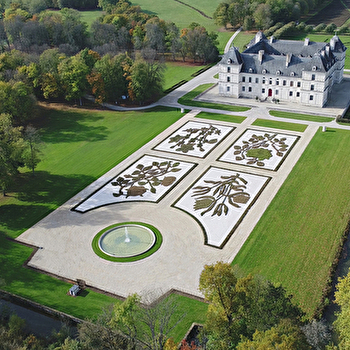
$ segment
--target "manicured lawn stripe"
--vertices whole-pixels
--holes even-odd
[[[294,168],[233,262],[248,272],[261,275],[276,283],[281,283],[307,313],[310,317],[319,305],[322,295],[322,291],[326,286],[329,275],[329,271],[349,219],[350,213],[350,186],[348,180],[350,176],[349,158],[350,136],[349,131],[331,129],[324,133],[319,130]]]
[[[200,112],[200,113],[196,115],[196,118],[208,119],[221,121],[237,123],[241,123],[247,118],[242,116],[232,115],[219,114],[204,112]]]
[[[268,127],[273,128],[286,130],[304,132],[307,127],[307,125],[300,124],[294,123],[283,122],[265,119],[257,119],[251,124],[254,125],[264,127]]]
[[[335,118],[321,116],[304,114],[298,113],[287,112],[283,111],[271,110],[268,112],[273,116],[283,118],[287,118],[292,119],[309,121],[318,122],[330,122]]]
[[[185,105],[197,107],[208,108],[226,110],[236,112],[241,112],[249,110],[251,108],[239,106],[235,106],[223,104],[219,104],[199,101],[193,101],[194,98],[212,86],[214,85],[212,84],[204,84],[197,87],[188,93],[186,94],[178,100],[179,103]]]

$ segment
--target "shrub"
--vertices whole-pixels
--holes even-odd
[[[329,33],[334,33],[337,28],[336,24],[332,23],[328,25],[325,29],[326,32]]]
[[[341,34],[349,32],[349,27],[346,25],[341,26],[338,30],[338,34]]]
[[[325,27],[326,29],[326,24],[322,23],[318,25],[314,28],[315,33],[316,32],[320,32],[324,31]]]
[[[296,23],[293,21],[292,21],[282,27],[275,32],[274,35],[277,38],[281,38],[290,35],[294,34],[296,30]]]
[[[264,32],[266,36],[271,36],[274,32],[282,27],[283,27],[284,24],[281,22],[279,22],[277,23],[273,26],[268,29]]]

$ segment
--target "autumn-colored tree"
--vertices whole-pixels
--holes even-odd
[[[338,336],[339,340],[338,348],[341,350],[350,349],[350,269],[348,273],[345,277],[338,279],[338,283],[336,287],[335,298],[335,303],[340,306],[340,312],[337,313],[337,318],[333,324]]]
[[[95,96],[95,102],[100,104],[103,103],[106,99],[105,87],[104,82],[100,73],[94,72],[91,73],[91,74],[87,76],[87,80],[90,85],[92,94]]]
[[[261,332],[270,328],[276,324],[282,319],[287,318],[291,318],[295,324],[299,324],[303,314],[300,309],[293,304],[290,297],[281,286],[275,286],[267,280],[249,275],[241,278],[238,272],[229,264],[221,262],[211,265],[206,265],[200,276],[200,288],[209,304],[205,329],[208,336],[208,341],[207,348],[217,350],[234,349],[240,340],[242,336],[251,337],[256,330]]]

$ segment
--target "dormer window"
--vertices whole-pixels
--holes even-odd
[[[251,68],[249,68],[249,73],[253,73],[253,69]]]
[[[281,71],[279,70],[277,70],[276,75],[281,75]]]
[[[267,73],[266,69],[263,69],[262,72],[262,74],[266,74]]]
[[[312,71],[316,71],[317,69],[316,65],[315,67],[314,65],[312,68]]]
[[[290,76],[294,77],[295,76],[295,72],[291,72],[290,75]]]
[[[230,57],[227,61],[227,64],[231,64],[232,63],[232,59]]]

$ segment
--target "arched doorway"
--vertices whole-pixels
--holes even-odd
[[[268,92],[268,97],[271,97],[272,95],[272,89],[269,89]]]

